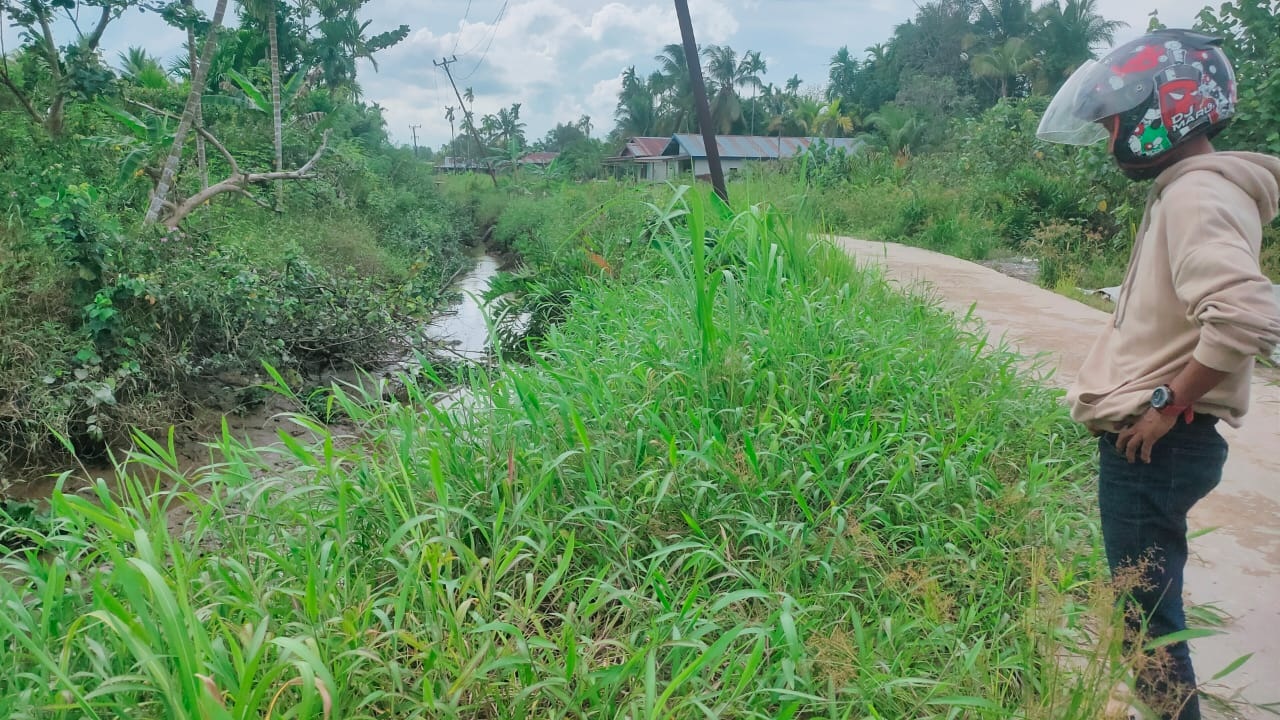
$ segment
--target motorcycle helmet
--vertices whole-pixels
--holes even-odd
[[[1221,48],[1221,39],[1187,30],[1170,29],[1154,32],[1118,46],[1099,61],[1090,61],[1074,72],[1053,99],[1040,124],[1037,134],[1043,141],[1084,146],[1108,139],[1110,151],[1124,173],[1134,179],[1152,178],[1169,164],[1171,152],[1199,135],[1214,136],[1223,130],[1236,112],[1236,82],[1232,66]]]

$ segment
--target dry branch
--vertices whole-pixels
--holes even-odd
[[[247,187],[252,184],[268,183],[280,180],[305,180],[313,177],[312,169],[327,148],[330,132],[326,130],[319,147],[308,161],[298,169],[290,171],[255,173],[238,172],[238,167],[230,157],[230,153],[211,135],[205,135],[229,160],[234,172],[225,179],[191,196],[184,201],[165,218],[164,223],[172,231],[194,210],[217,195],[229,192],[248,194]]]

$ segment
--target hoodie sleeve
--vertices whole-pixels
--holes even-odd
[[[1261,272],[1258,259],[1263,225],[1255,202],[1247,193],[1216,172],[1198,172],[1167,188],[1162,199],[1167,209],[1167,233],[1171,269],[1176,296],[1184,303],[1190,320],[1200,327],[1200,339],[1193,356],[1201,363],[1218,371],[1233,372],[1242,369],[1253,356],[1270,356],[1280,341],[1280,314],[1271,282]]]

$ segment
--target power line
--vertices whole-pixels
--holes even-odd
[[[460,41],[462,32],[462,27],[466,22],[469,17],[469,13],[472,5],[472,0],[468,0],[464,16],[460,22],[458,32],[455,38],[455,43],[451,53],[452,54],[456,53],[457,47]]]
[[[509,4],[509,0],[504,0],[502,7],[494,21],[493,29],[491,33],[487,44],[480,58],[468,74],[459,80],[465,81],[474,75],[485,59],[495,39],[501,23]]]

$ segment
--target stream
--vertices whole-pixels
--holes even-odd
[[[253,447],[266,447],[280,443],[279,433],[283,431],[304,442],[315,439],[312,433],[288,419],[288,414],[299,410],[288,399],[273,395],[260,405],[242,414],[228,414],[208,409],[198,411],[193,432],[174,438],[179,470],[188,473],[218,461],[214,450],[206,444],[220,435],[224,417],[231,436]],[[482,250],[474,256],[475,266],[454,280],[447,292],[461,295],[455,304],[423,325],[420,338],[445,348],[444,354],[452,360],[481,361],[489,355],[489,334],[480,300],[500,268],[500,259]],[[49,497],[57,482],[57,475],[45,474],[0,489],[0,496],[15,501],[41,501]],[[70,490],[85,489],[98,479],[103,479],[112,487],[116,482],[116,468],[105,464],[74,467],[64,487]],[[363,374],[377,379],[416,369],[417,361],[411,352],[401,358],[379,367],[364,370]],[[336,382],[360,386],[363,372],[350,368],[320,374],[319,379],[324,383]],[[117,460],[123,460],[129,448],[121,447],[113,450]],[[274,467],[284,468],[288,461],[281,454]]]

